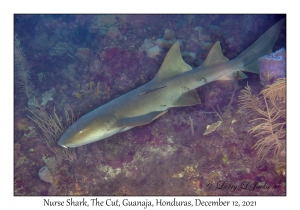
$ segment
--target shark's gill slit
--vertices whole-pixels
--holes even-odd
[[[192,90],[187,87],[185,85],[183,88],[183,93],[191,91]]]
[[[207,81],[205,77],[202,77],[196,80],[199,81],[199,82],[203,80],[204,79],[205,80],[205,84],[207,84]]]
[[[139,94],[139,95],[143,95],[157,90],[167,87],[168,86],[164,86],[162,87],[156,88],[151,90],[147,90],[140,93]]]

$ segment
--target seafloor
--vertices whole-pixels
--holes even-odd
[[[214,43],[220,41],[224,55],[230,59],[234,58],[247,48],[267,30],[284,16],[280,15],[132,15],[14,15],[14,34],[22,50],[22,61],[25,66],[15,65],[14,112],[14,195],[244,195],[286,195],[286,160],[274,161],[273,154],[269,152],[263,159],[253,147],[258,138],[249,133],[251,123],[239,109],[238,100],[241,91],[248,82],[254,94],[258,94],[263,88],[258,75],[248,73],[248,79],[239,82],[239,87],[234,86],[231,82],[213,82],[196,89],[203,104],[190,107],[171,108],[169,112],[151,123],[75,149],[77,160],[58,157],[50,148],[40,128],[27,116],[32,116],[28,109],[34,110],[33,97],[48,114],[52,116],[54,106],[58,116],[64,116],[64,109],[73,110],[74,114],[82,115],[113,99],[150,81],[156,74],[170,46],[162,46],[151,51],[148,49],[155,46],[157,38],[182,40],[181,51],[184,55],[184,60],[193,67],[200,66]],[[220,120],[220,115],[224,122],[213,132],[203,136],[206,126]],[[286,36],[284,27],[272,51],[285,47]],[[50,172],[51,179],[50,183],[43,181],[39,175],[39,170],[46,165]],[[26,84],[30,85],[29,92],[24,89],[24,80],[17,75],[20,68],[25,68],[29,76]]]

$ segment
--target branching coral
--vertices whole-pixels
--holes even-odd
[[[91,27],[94,28],[98,29],[100,34],[106,34],[110,27],[117,27],[119,25],[116,17],[119,17],[115,15],[96,15],[93,20]]]
[[[251,122],[255,122],[255,125],[248,131],[256,137],[260,137],[253,147],[257,152],[257,154],[263,158],[271,151],[273,151],[273,155],[277,158],[285,156],[286,142],[286,122],[285,118],[286,108],[286,80],[287,79],[283,78],[278,80],[271,85],[268,85],[265,89],[261,91],[260,95],[256,96],[251,93],[250,86],[247,85],[244,90],[241,91],[242,95],[239,96],[240,111],[245,111],[246,115],[252,118]]]
[[[75,122],[75,118],[72,111],[71,112],[71,116],[67,110],[65,110],[65,118],[66,124],[65,126],[63,125],[61,117],[59,117],[56,113],[55,107],[53,112],[53,116],[47,114],[45,110],[35,101],[37,109],[35,110],[28,109],[28,111],[30,111],[33,116],[27,116],[36,123],[41,130],[44,138],[46,142],[49,149],[54,152],[57,156],[61,158],[69,161],[72,162],[76,161],[77,157],[76,156],[75,150],[71,148],[65,148],[58,146],[57,141],[60,137],[70,125],[74,122]]]
[[[14,57],[15,65],[18,71],[16,74],[16,76],[18,79],[16,83],[21,92],[24,92],[27,96],[29,100],[30,97],[30,93],[32,92],[33,86],[31,82],[30,69],[28,65],[26,60],[25,55],[21,46],[20,41],[16,35],[14,42]]]

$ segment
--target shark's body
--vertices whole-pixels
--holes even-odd
[[[180,52],[180,46],[178,42],[173,45],[169,51],[160,69],[154,79],[142,86],[103,105],[83,116],[67,129],[60,139],[58,144],[64,147],[76,147],[97,141],[130,129],[134,127],[147,124],[166,113],[169,108],[173,107],[192,106],[201,102],[195,89],[196,88],[216,80],[228,80],[236,78],[244,78],[247,76],[240,71],[248,71],[258,73],[258,66],[257,62],[258,58],[272,52],[272,49],[280,33],[281,27],[285,22],[285,18],[273,26],[256,41],[236,58],[230,61],[222,54],[219,42],[215,43],[203,64],[194,69],[183,61]]]

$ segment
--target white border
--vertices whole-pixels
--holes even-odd
[[[60,1],[56,0],[46,1],[34,1],[30,0],[16,1],[1,0],[0,5],[0,40],[1,80],[0,84],[1,96],[1,111],[0,116],[1,130],[1,147],[0,158],[1,162],[0,181],[1,179],[0,187],[1,209],[10,209],[14,207],[37,209],[43,207],[43,197],[13,197],[13,90],[13,14],[18,13],[287,13],[287,86],[288,90],[287,117],[288,121],[287,126],[288,163],[287,174],[287,197],[222,197],[223,200],[256,200],[259,204],[256,208],[261,209],[267,207],[285,208],[291,206],[298,206],[299,184],[298,176],[299,172],[299,133],[296,131],[300,129],[299,101],[300,97],[299,90],[300,76],[298,72],[300,71],[299,63],[299,14],[298,10],[299,6],[291,1],[287,2],[268,0],[263,1],[259,0],[243,1],[239,0],[187,1],[170,0],[160,1],[156,0],[146,1],[112,0],[114,1]],[[197,197],[177,197],[181,200],[193,200]],[[204,200],[215,200],[219,197],[199,197]],[[130,197],[134,200],[143,200],[147,197]],[[57,197],[58,200],[63,200],[70,197]],[[172,197],[163,197],[167,200]],[[150,197],[154,201],[156,197]]]

